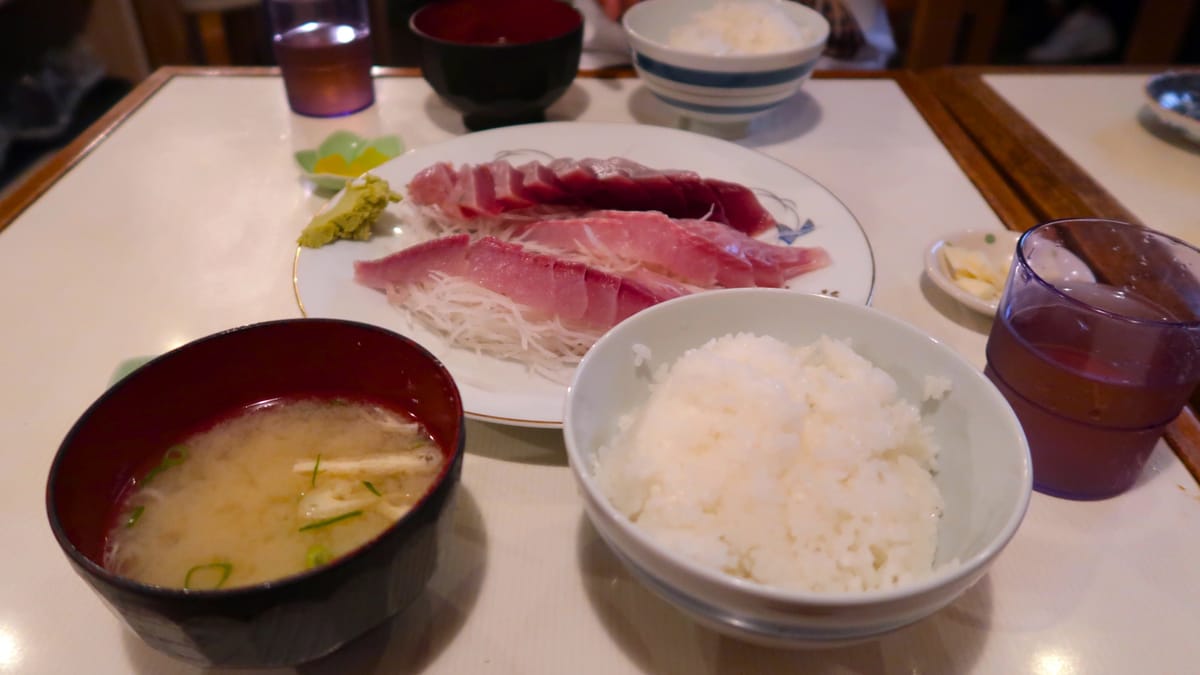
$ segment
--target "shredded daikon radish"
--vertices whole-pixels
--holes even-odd
[[[574,367],[599,336],[599,331],[565,326],[557,317],[539,317],[528,307],[515,302],[506,296],[481,287],[467,280],[435,273],[430,282],[406,288],[388,295],[393,304],[407,311],[429,328],[444,337],[449,343],[478,353],[524,363],[531,372],[556,382],[567,382]]]

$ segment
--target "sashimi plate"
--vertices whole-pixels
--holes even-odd
[[[434,162],[479,163],[505,158],[515,163],[559,157],[624,157],[656,169],[692,170],[702,176],[740,183],[752,189],[778,222],[776,230],[759,237],[774,244],[826,248],[833,261],[829,267],[793,278],[787,286],[797,292],[827,294],[862,305],[870,302],[875,276],[873,255],[864,231],[849,210],[826,188],[787,164],[732,143],[679,130],[641,125],[561,122],[515,126],[474,133],[413,150],[373,170],[401,193],[414,175]],[[353,278],[353,262],[385,256],[429,237],[425,229],[405,224],[400,206],[393,206],[376,227],[377,235],[367,242],[343,240],[318,249],[300,248],[296,255],[293,279],[297,300],[304,316],[347,319],[374,324],[408,336],[431,351],[448,367],[461,391],[466,415],[475,419],[509,425],[550,428],[560,427],[569,372],[556,382],[531,372],[525,364],[493,357],[454,346],[387,302],[385,295],[357,284]]]

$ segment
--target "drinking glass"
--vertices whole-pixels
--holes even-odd
[[[369,107],[374,102],[369,17],[365,0],[266,0],[276,59],[281,69],[289,104],[292,110],[300,115],[323,117],[347,115]]]
[[[1036,490],[1074,499],[1100,499],[1118,494],[1133,486],[1165,426],[1177,416],[1200,380],[1200,251],[1184,242],[1141,226],[1103,219],[1070,219],[1049,222],[1028,230],[1020,239],[988,341],[986,374],[1006,397],[1022,424],[1031,448]]]

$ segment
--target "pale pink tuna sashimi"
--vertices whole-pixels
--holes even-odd
[[[829,265],[830,259],[824,249],[780,246],[757,240],[719,223],[686,219],[673,219],[657,212],[595,211],[583,217],[549,219],[514,225],[510,231],[516,240],[532,242],[560,250],[579,252],[598,258],[613,257],[632,263],[643,264],[689,283],[704,287],[782,287],[790,278]]]
[[[546,219],[515,225],[508,232],[514,240],[533,243],[562,251],[580,253],[599,261],[614,258],[620,262],[636,263],[703,288],[755,286],[755,276],[750,264],[743,256],[728,252],[702,235],[682,227],[677,221],[657,212],[602,211],[590,213],[583,217]]]
[[[709,218],[752,236],[762,233],[774,225],[774,219],[749,189],[736,183],[703,177],[689,171],[658,171],[623,158],[589,159],[555,159],[548,164],[528,163],[515,170],[505,160],[456,168],[442,162],[428,167],[414,176],[408,187],[409,198],[415,205],[439,208],[446,216],[467,220],[483,216],[496,216],[522,208],[521,203],[526,200],[535,205],[553,205],[594,209],[614,209],[632,211],[659,211],[676,218]]]
[[[665,277],[642,270],[628,277],[609,272],[584,264],[529,250],[518,244],[486,236],[471,243],[469,235],[461,234],[428,241],[376,260],[355,262],[355,280],[366,286],[386,291],[421,282],[431,277],[434,272],[463,277],[480,286],[501,294],[541,315],[558,317],[565,321],[587,327],[606,329],[633,314],[659,302],[688,293],[689,289]]]
[[[426,280],[436,271],[451,276],[462,276],[466,270],[467,252],[470,245],[470,234],[457,234],[423,242],[374,261],[356,261],[354,265],[355,279],[358,283],[373,289],[386,291],[393,287],[416,284]]]
[[[756,286],[781,287],[788,280],[802,274],[826,267],[832,262],[827,250],[818,247],[780,246],[757,240],[718,223],[704,220],[679,220],[680,226],[707,239],[727,252],[747,260],[754,271]]]

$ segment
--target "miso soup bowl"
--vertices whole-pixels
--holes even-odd
[[[1032,474],[1028,446],[1020,425],[1006,401],[981,372],[951,349],[899,320],[871,308],[831,298],[777,289],[734,289],[684,296],[639,312],[612,329],[592,347],[577,368],[566,399],[564,434],[569,462],[583,498],[584,510],[601,538],[643,585],[703,625],[739,639],[772,646],[802,648],[835,646],[873,639],[928,617],[955,600],[982,577],[1019,528],[1031,496]],[[823,335],[849,340],[854,350],[893,377],[901,397],[918,407],[940,450],[934,480],[944,499],[933,571],[929,576],[891,589],[859,592],[815,592],[775,587],[732,576],[702,565],[654,539],[612,505],[593,474],[598,449],[614,440],[619,420],[647,401],[653,371],[713,338],[740,332],[771,336],[791,345],[808,345]],[[948,379],[950,391],[939,400],[922,402],[928,375]]]
[[[454,380],[438,360],[410,339],[377,327],[341,320],[297,319],[255,324],[203,338],[154,359],[115,384],[84,412],[63,440],[49,473],[46,501],[51,529],[73,568],[119,617],[147,644],[174,657],[202,666],[259,667],[295,665],[327,654],[401,611],[422,592],[441,556],[460,475],[465,437],[461,401]],[[296,575],[248,587],[200,591],[152,586],[117,575],[101,566],[105,537],[113,519],[115,500],[137,470],[170,445],[232,411],[275,398],[309,395],[372,400],[409,411],[426,426],[446,457],[445,468],[414,508],[378,537],[328,565]]]

